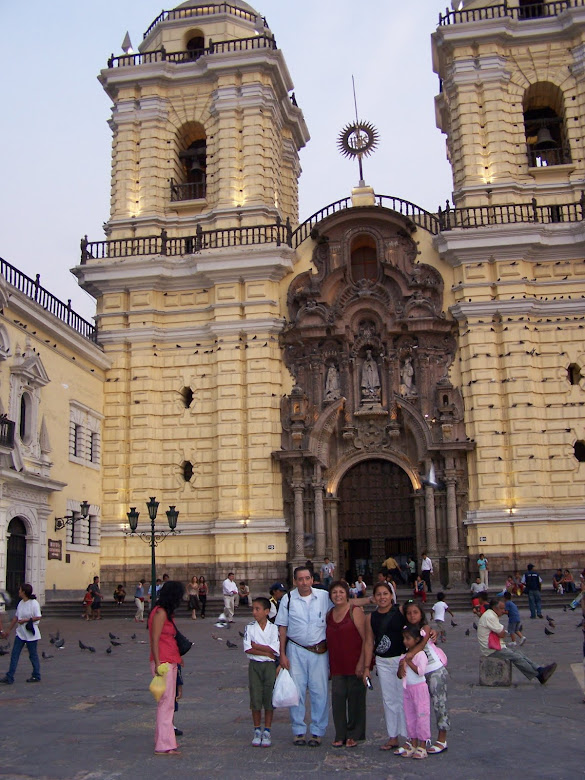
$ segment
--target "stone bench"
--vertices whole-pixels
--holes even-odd
[[[490,656],[481,656],[479,664],[479,683],[481,686],[494,687],[510,687],[512,683],[512,665],[511,661]]]

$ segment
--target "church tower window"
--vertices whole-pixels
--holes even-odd
[[[526,90],[523,101],[525,132],[529,163],[529,167],[543,167],[566,164],[571,162],[570,148],[568,142],[564,117],[564,105],[563,94],[557,86],[548,82],[538,82],[533,84]]]
[[[204,129],[199,123],[191,122],[181,128],[178,134],[177,141],[178,152],[173,177],[171,181],[171,201],[180,201],[206,198],[206,170],[207,158],[206,137]]]
[[[200,30],[190,32],[186,45],[186,49],[188,53],[187,60],[192,61],[199,59],[205,52],[205,44],[204,37]]]
[[[369,235],[359,235],[351,242],[351,275],[354,282],[362,280],[376,280],[378,276],[378,266],[376,244],[375,240]]]
[[[519,0],[519,7],[518,18],[522,20],[538,18],[544,16],[544,2],[541,0]]]

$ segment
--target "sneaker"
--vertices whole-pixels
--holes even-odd
[[[521,647],[526,641],[528,639],[524,636],[523,636],[519,643]]]
[[[261,742],[261,746],[264,747],[271,747],[271,733],[269,730],[265,729],[262,734]]]
[[[554,673],[557,667],[556,662],[541,668],[538,675],[537,679],[538,679],[541,685],[544,685],[547,681]]]
[[[514,641],[507,644],[508,649],[509,648],[515,648],[517,645],[518,644]]]
[[[41,681],[40,678],[32,676],[25,681],[28,683],[37,683]]]
[[[539,619],[543,619],[543,615],[542,614],[538,614],[538,617]]]
[[[177,728],[178,727],[174,727],[174,730],[175,736],[183,736],[183,732],[182,730]]]
[[[0,684],[5,684],[10,685],[8,684],[13,684],[13,680],[12,682],[8,677],[5,676],[4,678],[0,679]]]
[[[251,744],[256,747],[261,746],[262,742],[262,732],[259,728],[254,730],[254,737]]]

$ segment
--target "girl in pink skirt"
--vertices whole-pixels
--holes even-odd
[[[427,752],[425,746],[431,735],[430,720],[430,697],[425,675],[428,662],[425,652],[421,651],[408,660],[402,655],[397,675],[403,679],[404,708],[409,741],[403,748],[402,756],[417,759],[427,759]],[[407,650],[411,650],[420,640],[420,630],[416,628],[405,628],[403,632],[403,641]]]

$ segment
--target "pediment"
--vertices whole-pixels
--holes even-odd
[[[18,376],[25,380],[27,384],[33,387],[41,387],[46,385],[51,381],[39,355],[34,353],[25,353],[16,356],[13,364],[10,370],[12,375]]]

